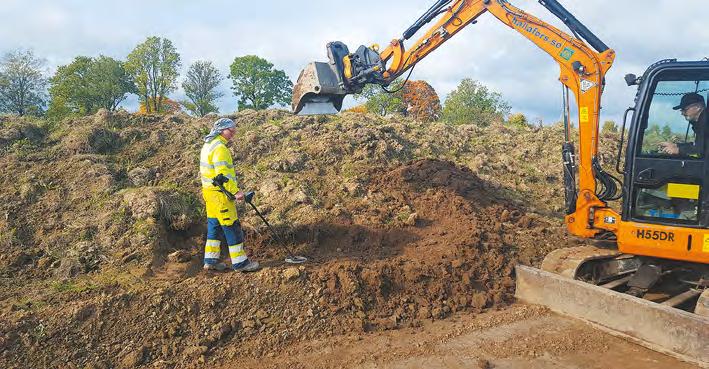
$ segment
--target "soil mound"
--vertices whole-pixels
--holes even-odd
[[[2,121],[0,156],[0,298],[0,367],[192,367],[213,362],[231,362],[281,354],[290,343],[310,338],[419,325],[423,320],[444,318],[457,311],[477,312],[505,306],[511,301],[514,283],[513,266],[517,263],[538,264],[547,252],[571,243],[554,212],[562,201],[548,184],[561,176],[547,164],[558,156],[554,146],[546,147],[559,128],[524,128],[426,125],[411,121],[350,114],[329,118],[295,117],[287,113],[245,111],[236,116],[240,138],[232,147],[242,188],[257,190],[256,203],[282,238],[297,253],[309,256],[310,263],[297,267],[282,264],[285,254],[258,218],[244,207],[239,210],[250,254],[267,266],[256,274],[203,274],[200,268],[205,229],[196,171],[200,141],[210,122],[182,116],[156,117],[103,112],[93,117],[76,118],[32,136],[36,129]],[[533,147],[510,144],[529,141]],[[509,158],[518,153],[523,160]]]

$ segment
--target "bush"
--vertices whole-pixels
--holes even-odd
[[[525,115],[521,113],[516,113],[511,115],[510,115],[507,121],[507,124],[511,126],[520,127],[528,127],[530,126],[528,121]]]
[[[498,121],[502,121],[511,109],[508,103],[503,100],[500,94],[489,90],[487,87],[478,82],[471,79],[464,79],[455,90],[450,93],[445,101],[445,106],[443,110],[443,120],[451,124],[473,124],[484,127],[488,126],[493,122]]]

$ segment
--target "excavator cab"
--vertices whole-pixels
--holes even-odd
[[[709,113],[706,108],[709,91],[709,61],[683,62],[664,60],[653,65],[639,78],[626,77],[629,84],[638,84],[635,107],[628,109],[634,112],[629,132],[628,149],[626,153],[625,188],[626,200],[623,205],[623,221],[699,230],[709,228],[709,165],[707,161],[707,140],[709,133]],[[691,232],[681,235],[685,239],[675,241],[677,247],[683,247],[682,252],[675,257],[694,262],[707,262],[706,252],[709,252],[709,237]],[[664,234],[658,234],[657,238],[676,238],[681,236],[667,229]],[[642,238],[637,243],[649,244]]]

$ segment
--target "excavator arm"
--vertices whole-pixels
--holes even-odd
[[[606,73],[613,64],[615,53],[555,0],[538,0],[541,4],[562,20],[576,37],[570,35],[503,0],[439,0],[407,30],[400,39],[395,39],[380,53],[377,46],[361,46],[352,54],[342,42],[331,42],[327,46],[330,63],[312,63],[303,70],[294,89],[292,108],[296,114],[332,113],[340,110],[344,96],[360,92],[366,84],[389,85],[468,25],[473,24],[483,14],[488,13],[525,37],[552,57],[560,66],[560,82],[565,86],[564,115],[566,138],[563,152],[567,209],[566,224],[572,234],[582,237],[592,237],[603,231],[615,231],[615,221],[599,222],[599,219],[620,219],[619,215],[607,207],[606,201],[614,199],[617,189],[615,180],[602,170],[598,161],[599,112]],[[574,92],[578,106],[579,138],[579,153],[577,164],[569,133],[571,124],[568,91]],[[408,48],[403,44],[425,25],[433,22],[426,32]],[[578,169],[578,190],[576,186],[576,169]]]

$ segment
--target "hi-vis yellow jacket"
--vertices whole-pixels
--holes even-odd
[[[239,191],[232,158],[229,150],[226,145],[227,141],[220,134],[212,140],[204,144],[200,156],[200,172],[203,191],[218,191],[219,187],[212,185],[212,179],[219,174],[222,174],[230,180],[224,184],[225,189],[235,195]]]

